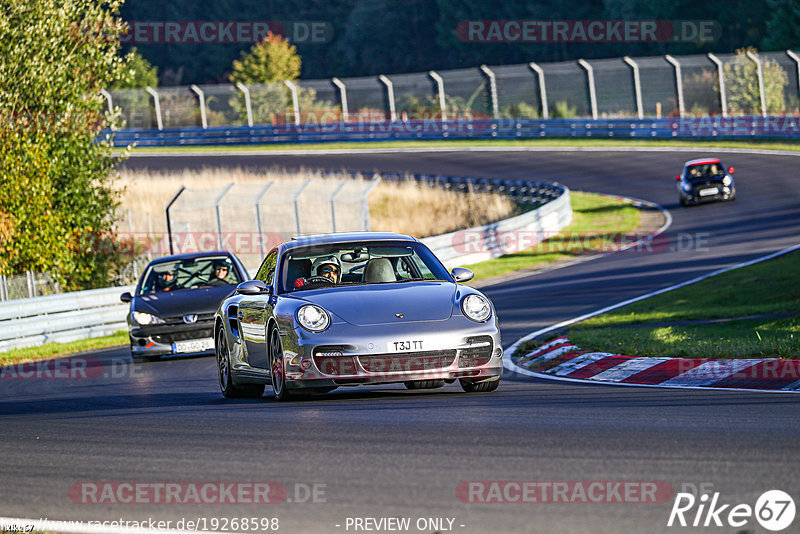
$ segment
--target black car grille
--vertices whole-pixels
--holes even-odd
[[[408,372],[413,371],[422,371],[448,368],[456,359],[456,350],[437,350],[407,353],[395,353],[359,356],[359,361],[366,371],[373,373]]]
[[[185,341],[212,337],[213,328],[210,327],[206,329],[195,329],[190,331],[167,333],[165,334],[153,335],[152,339],[157,343],[169,344],[180,341]]]
[[[489,336],[475,336],[466,341],[473,345],[479,345],[474,347],[464,349],[460,350],[458,368],[466,368],[484,365],[490,361],[493,350],[493,339]]]
[[[164,318],[165,324],[168,325],[196,324],[208,322],[213,322],[214,318],[214,313],[196,314],[198,319],[193,323],[186,323],[183,318],[186,315],[194,315],[189,313],[178,316]]]

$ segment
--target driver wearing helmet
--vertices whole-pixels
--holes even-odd
[[[309,284],[320,283],[339,284],[341,277],[341,263],[335,255],[329,255],[317,259],[313,262],[311,270],[312,276],[308,279],[300,277],[295,281],[294,286],[298,288]]]

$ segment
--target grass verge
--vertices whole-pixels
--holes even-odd
[[[757,140],[726,141],[707,139],[676,140],[672,139],[657,140],[647,139],[602,139],[592,138],[580,139],[539,138],[535,139],[461,140],[401,141],[306,143],[284,144],[234,145],[155,147],[136,147],[134,153],[183,152],[211,152],[256,151],[364,149],[401,148],[417,148],[440,147],[444,148],[481,147],[659,147],[698,148],[731,148],[794,151],[800,151],[800,146],[796,143],[767,139]]]
[[[532,247],[494,259],[466,266],[475,272],[475,281],[501,275],[547,263],[607,251],[615,246],[614,237],[630,233],[639,226],[641,219],[641,212],[629,203],[601,195],[571,190],[570,194],[573,213],[573,222],[559,234]]]
[[[650,298],[576,324],[568,332],[569,339],[582,349],[618,353],[633,356],[747,358],[773,357],[800,358],[800,252],[794,252],[771,260],[724,273],[701,282]]]
[[[127,345],[129,342],[128,331],[119,331],[109,336],[99,337],[65,343],[50,343],[36,347],[14,349],[0,353],[0,365],[6,365],[46,359],[69,355],[76,353],[105,348]]]

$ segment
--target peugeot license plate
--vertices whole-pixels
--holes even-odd
[[[705,188],[707,189],[702,189],[699,191],[699,195],[702,196],[707,196],[714,195],[718,193],[718,189],[716,188]]]
[[[201,339],[176,342],[173,345],[173,351],[176,353],[186,353],[203,352],[209,350],[214,349],[214,342],[213,338],[205,338]]]

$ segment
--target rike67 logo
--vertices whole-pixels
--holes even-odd
[[[751,522],[753,518],[765,529],[776,532],[787,528],[794,522],[796,510],[794,501],[786,492],[779,490],[771,490],[764,493],[756,500],[755,505],[723,503],[720,499],[720,493],[716,492],[711,495],[704,493],[697,498],[691,493],[677,493],[667,526],[696,527],[722,527],[726,526],[740,528]]]

